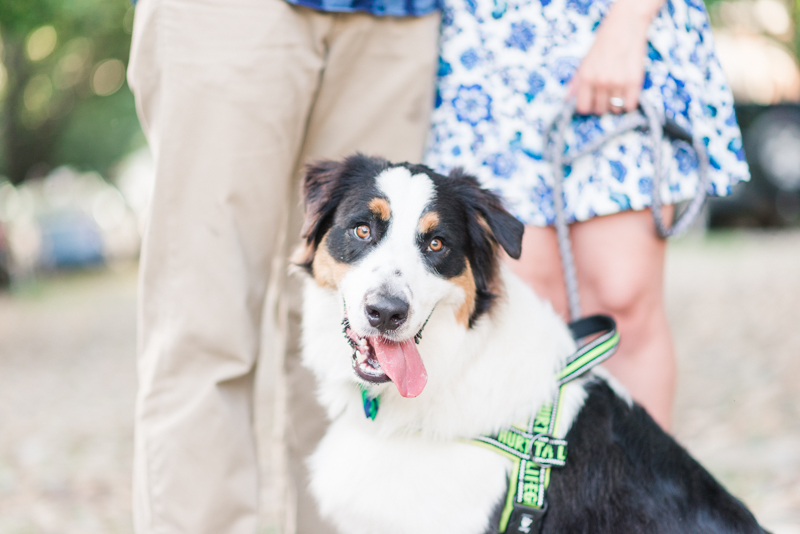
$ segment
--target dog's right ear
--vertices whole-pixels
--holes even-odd
[[[302,191],[304,210],[304,221],[301,232],[301,244],[292,257],[292,262],[311,273],[314,256],[321,240],[331,223],[332,216],[340,200],[337,187],[340,182],[345,163],[327,160],[312,163],[306,167]]]

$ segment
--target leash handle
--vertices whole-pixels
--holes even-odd
[[[709,171],[709,158],[704,141],[692,136],[673,121],[667,121],[663,125],[656,109],[646,101],[640,100],[638,112],[627,113],[621,117],[619,128],[588,143],[578,152],[566,153],[566,133],[575,114],[575,98],[568,100],[553,122],[548,133],[548,142],[545,152],[553,166],[553,197],[555,216],[555,226],[567,292],[569,310],[571,319],[576,321],[581,315],[577,276],[565,210],[565,202],[563,190],[564,168],[579,158],[595,151],[611,140],[627,132],[638,129],[646,131],[649,135],[653,149],[654,175],[652,181],[652,201],[651,210],[658,236],[663,239],[683,233],[699,215],[705,201],[710,182]],[[697,155],[699,181],[697,194],[683,213],[668,228],[663,219],[661,185],[669,169],[663,162],[662,142],[665,133],[686,143],[689,139]]]
[[[597,334],[615,332],[616,330],[616,323],[610,315],[598,314],[596,315],[588,316],[571,322],[567,325],[573,338],[576,342],[586,337]]]
[[[577,342],[586,337],[593,335],[600,334],[599,336],[582,346],[567,360],[566,365],[557,375],[560,386],[581,376],[613,355],[617,350],[620,338],[615,322],[609,315],[594,315],[571,322],[568,326],[573,337]]]

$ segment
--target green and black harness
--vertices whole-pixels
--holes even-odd
[[[557,375],[558,389],[552,402],[547,403],[524,425],[515,425],[501,430],[495,435],[477,437],[470,442],[490,449],[511,459],[513,463],[508,490],[498,527],[498,533],[521,534],[535,534],[539,532],[548,508],[545,492],[549,484],[551,468],[564,468],[567,464],[568,445],[566,440],[554,437],[558,434],[565,388],[569,382],[583,375],[595,366],[608,358],[616,351],[620,338],[613,318],[603,315],[596,315],[577,320],[568,325],[573,337],[578,342],[591,336],[598,336],[584,345],[568,359],[565,366]],[[362,399],[366,417],[374,420],[378,412],[379,398],[370,396],[362,387]]]
[[[549,484],[551,468],[564,468],[567,464],[568,445],[566,440],[553,437],[559,435],[565,387],[571,381],[583,375],[595,366],[608,358],[616,351],[620,338],[612,317],[597,315],[578,320],[569,324],[572,335],[578,341],[593,335],[602,334],[583,346],[567,360],[567,364],[557,375],[558,389],[552,402],[544,404],[525,426],[513,426],[500,430],[496,435],[475,437],[474,443],[487,447],[511,459],[513,463],[507,495],[498,526],[498,533],[527,534],[538,533],[548,508],[545,492]]]

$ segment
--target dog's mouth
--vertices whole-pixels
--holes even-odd
[[[344,320],[344,333],[353,350],[352,363],[356,375],[364,381],[375,383],[393,382],[402,396],[409,398],[418,396],[424,388],[427,382],[427,374],[416,346],[415,338],[400,342],[389,340],[381,336],[360,336],[351,329],[348,320]]]
[[[390,379],[383,370],[376,356],[374,347],[370,342],[369,338],[357,336],[351,328],[345,327],[345,333],[353,350],[352,360],[353,368],[357,375],[363,380],[374,383],[381,383],[390,381]]]

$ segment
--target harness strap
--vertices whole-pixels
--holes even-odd
[[[558,433],[564,392],[567,383],[582,375],[612,355],[617,349],[619,338],[614,320],[608,316],[596,315],[570,323],[569,327],[576,342],[593,335],[601,335],[583,346],[567,360],[567,365],[556,376],[559,387],[552,402],[544,404],[525,426],[512,426],[501,430],[495,435],[478,437],[471,441],[475,444],[486,447],[507,457],[512,460],[512,468],[507,495],[498,527],[499,533],[524,534],[539,533],[548,508],[544,492],[549,484],[551,468],[561,468],[566,466],[568,447],[567,440],[553,437]]]
[[[573,355],[568,359],[567,364],[556,376],[561,385],[582,375],[596,365],[603,362],[616,352],[620,338],[615,322],[610,316],[600,315],[595,315],[572,322],[569,326],[574,339],[580,340],[600,332],[605,332],[595,339],[584,345]]]

